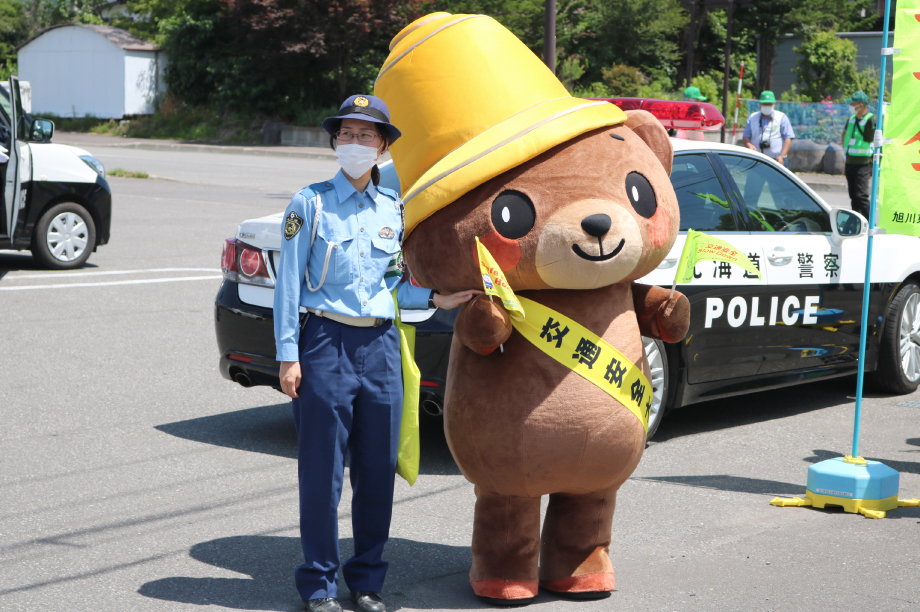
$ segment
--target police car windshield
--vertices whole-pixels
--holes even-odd
[[[729,169],[731,175],[741,192],[747,212],[759,231],[825,233],[831,233],[829,214],[803,190],[781,172],[770,164],[749,156],[720,153],[721,158]]]

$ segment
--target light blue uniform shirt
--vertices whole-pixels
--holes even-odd
[[[285,212],[282,228],[283,238],[274,294],[274,326],[278,361],[299,361],[299,314],[301,306],[349,316],[394,319],[396,314],[391,293],[396,285],[399,307],[406,309],[426,309],[431,291],[401,281],[402,273],[390,264],[400,254],[403,229],[402,204],[394,191],[375,187],[371,181],[363,194],[356,191],[340,169],[331,181],[311,185],[295,195]],[[310,247],[318,195],[322,202],[314,245]],[[327,252],[329,257],[325,280],[320,287]],[[305,280],[305,271],[309,271],[310,282],[316,291],[310,291]]]
[[[769,147],[762,148],[762,153],[774,159],[781,153],[784,139],[795,139],[795,134],[787,115],[774,109],[773,113],[769,118],[758,111],[749,117],[744,129],[743,136],[749,138],[754,146],[761,152],[761,140],[769,140]]]

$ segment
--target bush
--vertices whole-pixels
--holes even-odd
[[[607,87],[608,92],[614,97],[639,97],[643,83],[647,80],[643,74],[636,68],[630,66],[619,64],[614,64],[609,68],[602,68],[603,81]]]
[[[846,90],[856,79],[856,46],[851,41],[839,38],[831,30],[807,35],[802,45],[794,49],[800,57],[794,70],[798,79],[803,85],[803,93],[812,102],[818,102],[828,95],[835,96]]]

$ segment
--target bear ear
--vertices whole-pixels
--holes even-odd
[[[649,112],[642,110],[627,110],[627,116],[626,127],[630,129],[646,143],[662,164],[668,175],[671,173],[673,157],[673,149],[666,130],[658,120]]]

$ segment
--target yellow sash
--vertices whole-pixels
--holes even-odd
[[[647,433],[653,392],[651,384],[638,367],[612,346],[580,324],[550,308],[528,299],[517,296],[526,314],[522,319],[511,318],[512,325],[525,338],[544,352],[606,392],[632,412],[639,420]]]

